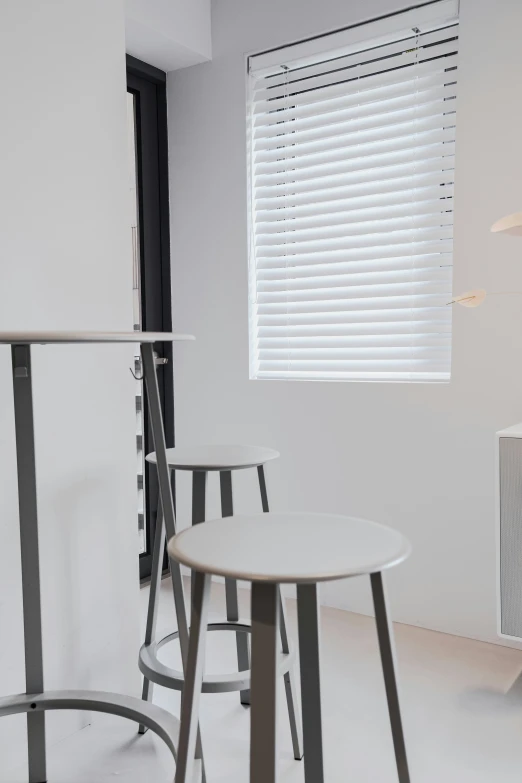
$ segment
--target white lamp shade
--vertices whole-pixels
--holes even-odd
[[[491,228],[492,233],[503,232],[515,236],[522,236],[522,212],[518,212],[506,216],[495,222]]]

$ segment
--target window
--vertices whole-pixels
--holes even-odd
[[[248,58],[250,234],[249,271],[250,328],[250,374],[252,378],[329,380],[397,381],[449,381],[451,364],[452,245],[458,33],[458,0],[442,0],[415,9]]]

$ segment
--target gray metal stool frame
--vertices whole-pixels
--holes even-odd
[[[17,467],[22,578],[26,693],[0,697],[0,716],[26,713],[27,719],[28,783],[46,783],[47,777],[45,710],[85,710],[116,715],[145,725],[163,739],[176,760],[179,725],[177,717],[157,706],[145,703],[136,697],[101,691],[81,690],[45,691],[44,686],[38,516],[31,352],[32,345],[140,343],[148,401],[148,409],[154,442],[158,457],[159,484],[168,525],[169,536],[175,533],[173,502],[166,466],[165,442],[159,392],[154,359],[153,343],[195,339],[189,335],[143,332],[4,332],[0,333],[0,344],[11,344]],[[188,632],[183,595],[183,585],[179,564],[172,560],[173,581],[178,584],[178,626],[183,633],[182,655],[184,667],[188,650]],[[198,772],[203,782],[205,777],[201,745],[197,742]]]
[[[268,461],[279,457],[279,453],[271,449],[247,446],[196,446],[167,449],[167,463],[171,474],[178,470],[192,472],[192,526],[205,522],[208,472],[219,472],[222,518],[233,516],[233,500],[232,471],[257,467],[258,478],[263,512],[268,514],[269,506],[264,465]],[[180,637],[177,630],[159,640],[155,640],[159,594],[165,538],[165,526],[162,514],[158,512],[154,546],[145,639],[139,653],[139,668],[144,676],[142,694],[143,701],[152,701],[154,683],[176,690],[183,690],[185,681],[183,673],[164,664],[158,658],[158,651],[165,645]],[[203,676],[202,691],[208,693],[240,691],[240,702],[246,706],[250,706],[250,658],[248,638],[252,624],[240,622],[238,601],[237,580],[225,578],[226,606],[226,621],[206,624],[206,631],[234,631],[236,636],[238,672]],[[295,672],[295,652],[288,637],[285,605],[279,593],[281,653],[277,665],[278,675],[284,678],[294,756],[296,760],[302,759],[302,726],[299,708]],[[148,461],[156,464],[155,453],[146,456]],[[195,572],[192,576],[192,591],[195,591]],[[140,724],[139,732],[144,733],[148,727]]]
[[[276,649],[280,616],[280,583],[297,584],[298,619],[303,713],[305,783],[324,783],[320,673],[320,643],[318,583],[366,574],[370,576],[378,638],[399,782],[410,783],[410,779],[395,670],[393,631],[386,604],[383,570],[402,562],[410,553],[410,546],[400,533],[375,523],[338,515],[304,514],[270,514],[262,523],[259,516],[240,516],[215,521],[203,530],[186,530],[170,541],[168,548],[170,557],[196,571],[185,688],[182,701],[180,735],[175,783],[188,783],[192,778],[205,650],[205,633],[212,574],[252,581],[252,646],[250,783],[277,783],[277,674]]]

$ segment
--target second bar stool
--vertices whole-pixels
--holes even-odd
[[[279,457],[279,452],[269,448],[245,445],[204,445],[199,446],[186,446],[167,449],[167,461],[170,472],[180,470],[192,472],[192,525],[200,524],[206,520],[206,493],[208,472],[219,472],[222,518],[234,515],[232,484],[232,472],[241,469],[257,468],[263,513],[269,512],[264,464]],[[168,667],[159,660],[157,655],[160,648],[178,638],[178,631],[174,632],[157,641],[155,635],[158,602],[165,542],[165,527],[161,509],[158,510],[153,556],[145,639],[139,654],[139,667],[144,677],[142,698],[148,701],[152,699],[153,683],[177,690],[183,690],[184,678],[182,672]],[[250,659],[248,637],[251,631],[250,624],[239,622],[237,580],[225,579],[226,621],[208,624],[207,631],[235,631],[236,637],[238,672],[220,675],[205,675],[202,685],[202,692],[222,692],[239,691],[242,705],[250,705]],[[280,616],[280,632],[282,653],[278,662],[278,673],[284,677],[294,756],[298,760],[302,758],[302,727],[298,702],[293,649],[288,636],[284,602],[279,594]],[[145,458],[152,464],[156,463],[155,452]],[[145,727],[140,726],[140,733],[146,731]]]
[[[395,670],[393,632],[386,601],[383,572],[400,563],[409,555],[410,545],[399,532],[373,522],[332,514],[289,513],[245,516],[215,520],[200,528],[183,531],[169,542],[168,552],[175,560],[195,570],[195,585],[185,687],[183,693],[175,783],[188,783],[192,778],[199,714],[199,699],[205,650],[205,630],[212,574],[252,582],[252,698],[250,764],[250,783],[277,783],[277,668],[276,649],[279,621],[279,584],[296,583],[304,734],[304,775],[306,783],[324,783],[320,675],[320,639],[318,583],[366,575],[370,576],[379,645],[399,783],[410,783],[410,779]]]

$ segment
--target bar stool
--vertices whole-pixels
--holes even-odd
[[[263,514],[262,519],[269,511],[264,464],[279,457],[278,451],[263,447],[239,445],[204,445],[200,446],[186,446],[167,449],[167,463],[170,472],[180,470],[192,472],[192,525],[198,525],[205,521],[207,478],[209,472],[219,471],[222,517],[233,516],[232,471],[257,467]],[[184,677],[182,672],[167,666],[158,659],[158,651],[166,644],[179,638],[178,630],[156,641],[155,634],[165,537],[165,527],[162,513],[158,510],[153,556],[145,639],[139,654],[139,667],[144,677],[142,699],[151,702],[154,683],[176,690],[184,690]],[[238,603],[237,580],[225,578],[226,606],[226,621],[208,624],[207,631],[234,631],[236,636],[238,672],[207,675],[202,680],[202,692],[212,693],[240,691],[240,702],[247,707],[250,703],[250,659],[248,637],[251,631],[250,623],[240,622]],[[294,757],[298,760],[302,758],[302,728],[298,703],[293,649],[288,635],[284,602],[279,595],[281,651],[277,670],[284,679],[289,715]],[[145,459],[156,465],[156,454],[151,452]],[[145,725],[139,727],[140,734],[146,731]],[[195,581],[193,572],[193,590]]]
[[[410,782],[395,673],[393,633],[387,610],[382,571],[405,560],[411,548],[402,534],[376,523],[337,515],[301,513],[271,515],[238,516],[210,522],[202,527],[183,531],[168,542],[170,557],[196,571],[185,687],[182,696],[181,723],[175,783],[185,783],[191,779],[196,744],[205,644],[204,636],[212,574],[252,582],[252,643],[250,783],[276,783],[277,699],[277,664],[276,649],[279,621],[279,584],[296,583],[297,590],[304,742],[305,783],[324,783],[319,660],[319,621],[318,582],[370,574],[379,644],[399,781]]]

